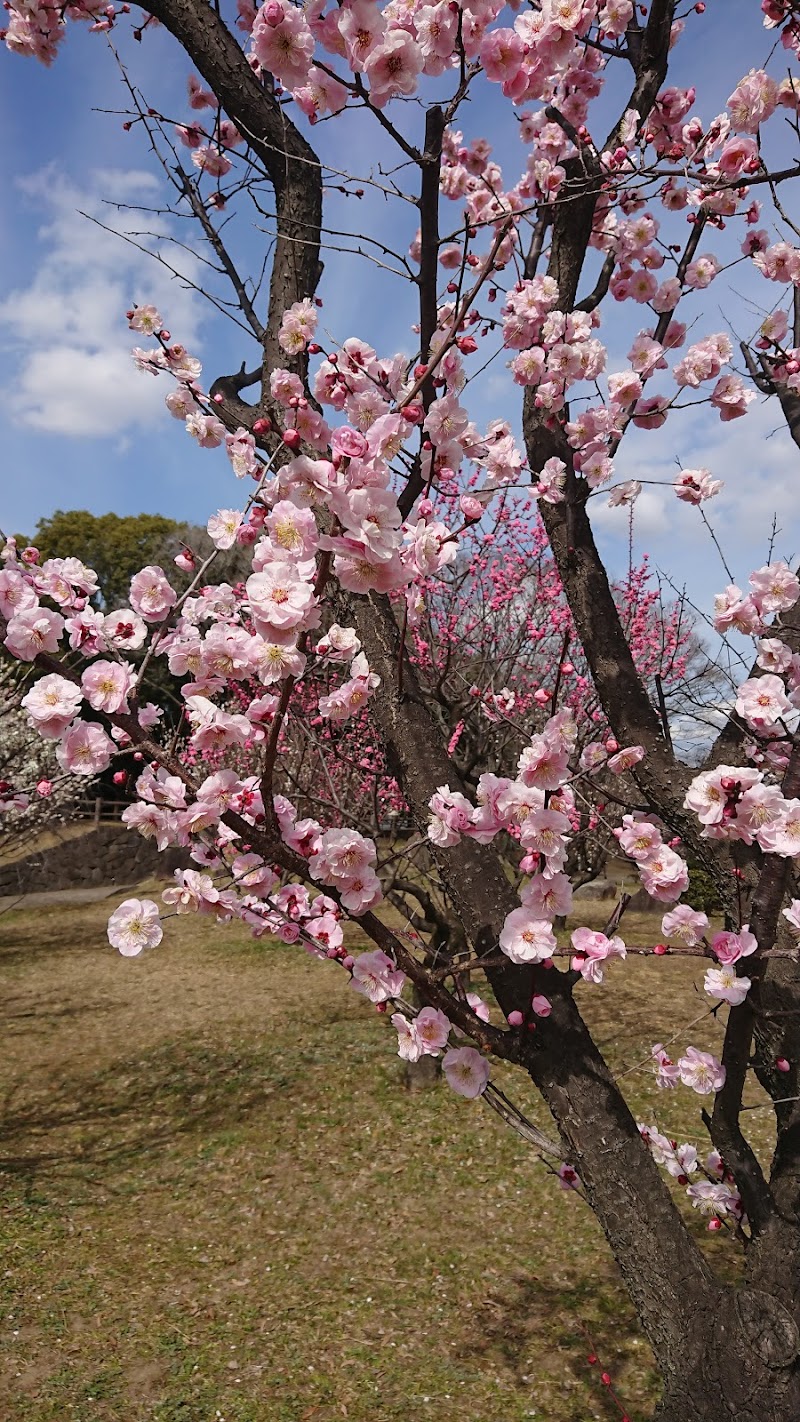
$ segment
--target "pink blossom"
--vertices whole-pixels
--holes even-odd
[[[77,775],[96,775],[107,768],[116,749],[114,743],[97,724],[77,720],[70,728],[65,731],[56,752],[57,758],[63,769]]]
[[[623,828],[615,832],[621,849],[630,858],[639,863],[647,861],[658,850],[662,843],[660,830],[650,821],[627,815],[623,817]]]
[[[415,1032],[423,1054],[436,1055],[446,1046],[451,1029],[451,1023],[443,1012],[427,1005],[421,1009],[414,1021]]]
[[[544,790],[555,790],[562,784],[568,773],[568,752],[566,748],[557,746],[545,735],[533,736],[530,743],[521,753],[518,764],[518,775],[524,785]]]
[[[763,122],[771,116],[777,106],[778,99],[777,82],[763,70],[751,69],[747,75],[742,79],[727,100],[727,106],[732,126],[739,132],[756,133]]]
[[[246,582],[247,595],[257,622],[273,633],[283,634],[308,622],[308,618],[315,605],[313,588],[298,576],[289,563],[274,563],[267,566],[263,571],[252,574]]]
[[[661,926],[662,932],[667,939],[678,942],[688,947],[693,947],[700,943],[709,925],[709,920],[705,914],[694,910],[688,905],[680,904],[663,916]]]
[[[231,159],[215,144],[204,144],[192,147],[192,162],[197,168],[213,177],[221,177],[228,173],[232,166]]]
[[[605,934],[582,927],[572,931],[571,941],[575,951],[571,964],[573,971],[580,972],[585,981],[601,984],[604,979],[603,964],[610,958],[617,957],[622,959],[626,958],[626,948],[623,941],[617,935],[609,939]]]
[[[401,996],[405,982],[405,976],[385,953],[377,949],[360,955],[355,960],[352,972],[352,984],[355,989],[374,1003],[379,1003]]]
[[[476,1049],[469,1047],[449,1049],[444,1057],[442,1067],[449,1086],[457,1093],[469,1098],[474,1098],[483,1093],[489,1080],[490,1069],[487,1061]]]
[[[574,1190],[579,1190],[580,1186],[580,1180],[574,1168],[567,1163],[563,1163],[559,1166],[558,1175],[560,1188],[565,1191]]]
[[[209,537],[216,547],[221,550],[226,550],[232,548],[237,539],[237,534],[242,524],[243,515],[240,510],[220,509],[207,521],[207,530]]]
[[[61,615],[43,607],[32,606],[18,611],[8,621],[6,634],[3,640],[5,646],[12,655],[23,661],[32,661],[41,653],[55,653],[58,649],[59,641],[64,629],[64,620]]]
[[[357,916],[369,911],[382,900],[382,890],[380,882],[373,869],[367,868],[359,871],[346,879],[341,880],[337,885],[342,906],[350,913]]]
[[[645,755],[644,747],[638,746],[630,746],[621,750],[610,757],[608,761],[608,768],[613,773],[619,775],[629,770],[643,759]]]
[[[294,303],[283,315],[278,335],[278,341],[284,351],[291,355],[298,355],[313,338],[316,329],[318,318],[317,310],[309,297]]]
[[[146,304],[134,307],[129,315],[128,322],[129,328],[142,333],[148,336],[152,336],[160,331],[164,324],[163,319],[154,305]]]
[[[663,902],[671,902],[679,898],[689,887],[688,867],[683,859],[672,849],[665,845],[661,845],[652,856],[639,866],[641,882],[646,892],[652,897]]]
[[[374,864],[377,856],[374,843],[355,830],[345,829],[327,830],[321,837],[319,847],[308,864],[313,877],[325,881],[348,878]]]
[[[429,802],[432,817],[427,830],[428,838],[440,848],[451,847],[459,842],[462,835],[469,833],[473,826],[473,807],[464,795],[459,792],[451,792],[447,785],[439,787]]]
[[[396,29],[386,33],[379,44],[371,50],[364,66],[364,72],[369,83],[370,101],[376,108],[383,108],[390,98],[400,94],[408,96],[416,92],[418,77],[423,65],[423,59],[418,47],[406,30]]]
[[[59,739],[77,713],[82,700],[81,688],[59,674],[53,673],[39,679],[22,699],[22,705],[41,736],[50,740]]]
[[[178,870],[175,871],[175,886],[163,891],[162,900],[165,904],[173,906],[178,914],[194,912],[216,913],[220,900],[220,892],[215,886],[210,875],[191,870]]]
[[[753,254],[753,265],[769,280],[782,283],[800,283],[800,251],[783,240]]]
[[[758,730],[775,725],[784,716],[793,709],[785,693],[783,680],[778,676],[770,674],[764,674],[758,677],[746,680],[739,686],[735,706],[736,712],[752,727]]]
[[[680,1070],[678,1065],[674,1064],[662,1045],[657,1042],[650,1051],[656,1067],[656,1077],[657,1085],[664,1090],[675,1087],[680,1077]]]
[[[314,49],[314,38],[304,14],[287,0],[269,0],[257,12],[252,29],[253,52],[261,68],[290,89],[301,86],[307,81]]]
[[[556,940],[550,920],[535,917],[535,911],[522,907],[512,911],[507,915],[499,940],[499,945],[503,953],[514,963],[544,962],[551,957],[557,946]]]
[[[761,612],[760,607],[753,595],[744,596],[736,585],[730,583],[723,594],[714,595],[714,625],[717,631],[723,632],[733,629],[748,635],[762,631]]]
[[[756,392],[745,387],[740,376],[731,373],[719,376],[709,401],[719,412],[722,422],[728,422],[746,414],[748,405],[756,398]]]
[[[742,1219],[742,1206],[740,1197],[733,1187],[725,1183],[718,1183],[708,1180],[700,1180],[687,1186],[686,1195],[691,1199],[693,1207],[705,1214],[711,1214],[716,1217],[730,1213],[736,1219]]]
[[[566,857],[566,845],[565,836],[571,826],[567,817],[555,809],[534,809],[531,813],[527,814],[521,822],[519,828],[520,841],[526,850],[542,854],[547,858],[549,869],[554,872],[562,868]]]
[[[784,562],[778,562],[765,566],[750,575],[749,581],[762,611],[768,613],[787,611],[793,607],[800,596],[800,581]]]
[[[142,646],[147,636],[147,630],[144,620],[138,613],[126,608],[107,614],[103,622],[103,635],[111,645],[121,650],[135,650]]]
[[[703,1052],[690,1046],[677,1063],[681,1082],[699,1094],[717,1093],[725,1083],[726,1070],[713,1054]]]
[[[727,765],[718,765],[713,771],[703,772],[692,780],[684,801],[685,808],[692,810],[704,826],[714,826],[732,818],[736,812],[736,804],[746,790],[762,781],[762,773],[751,767],[734,767]]]
[[[149,565],[133,576],[130,587],[130,596],[131,606],[146,621],[160,621],[166,616],[177,600],[177,595],[160,567]]]
[[[188,97],[190,107],[195,110],[217,107],[217,101],[212,91],[203,87],[200,79],[195,74],[190,74],[187,79]]]
[[[94,709],[110,713],[121,711],[127,712],[129,708],[127,699],[136,685],[136,675],[133,667],[126,663],[101,660],[93,663],[82,673],[81,687],[88,702]]]
[[[226,428],[219,419],[211,415],[207,415],[197,411],[193,411],[186,416],[185,427],[188,433],[196,440],[200,447],[209,449],[218,447],[225,442],[227,434]]]
[[[697,470],[684,470],[673,483],[678,499],[697,506],[703,501],[713,497],[723,488],[723,481],[712,478],[709,470],[705,469]]]
[[[561,872],[548,877],[540,873],[532,876],[521,890],[520,896],[523,906],[531,911],[536,918],[552,918],[558,915],[565,916],[571,912],[572,904],[572,886],[567,876]]]
[[[481,999],[479,995],[473,992],[468,992],[466,996],[467,1003],[476,1016],[482,1021],[486,1022],[490,1022],[490,1012],[486,1003]]]
[[[757,835],[759,846],[765,853],[774,853],[782,857],[793,858],[800,855],[800,799],[786,799],[783,804],[781,816],[762,826]]]
[[[739,1006],[745,999],[752,984],[749,978],[737,975],[733,966],[727,965],[717,969],[711,968],[707,970],[704,979],[704,990],[710,996],[720,1001],[724,1001],[733,1006]]]
[[[37,606],[38,600],[36,592],[30,579],[14,568],[2,568],[0,572],[0,614],[7,619],[24,610],[29,610]]]
[[[133,898],[124,901],[109,917],[107,931],[109,943],[125,956],[136,956],[145,948],[158,946],[164,936],[160,924],[158,905],[151,900],[141,900]]]
[[[792,663],[792,650],[780,638],[762,638],[758,644],[758,650],[757,663],[762,670],[774,673],[785,673],[790,667]]]

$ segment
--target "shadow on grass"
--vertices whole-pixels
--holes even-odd
[[[97,905],[64,906],[60,911],[53,908],[37,911],[26,910],[22,903],[18,909],[9,909],[0,916],[0,964],[4,969],[27,967],[56,953],[83,952],[95,943],[96,925],[95,920],[86,929],[86,939],[81,932],[80,915]],[[97,950],[101,951],[103,944],[97,939]]]
[[[14,1105],[22,1086],[10,1091],[0,1108],[0,1173],[23,1176],[29,1182],[79,1169],[81,1175],[91,1175],[97,1168],[126,1167],[193,1135],[201,1140],[244,1124],[279,1093],[290,1090],[301,1077],[302,1063],[296,1069],[283,1058],[271,1060],[269,1052],[226,1051],[213,1047],[176,1041],[136,1058],[120,1059],[101,1074],[62,1080],[46,1098]]]
[[[563,1384],[566,1406],[574,1393],[576,1410],[563,1416],[571,1422],[585,1422],[585,1388],[595,1389],[598,1406],[603,1407],[606,1391],[599,1374],[607,1370],[615,1384],[629,1366],[640,1374],[644,1365],[646,1386],[657,1393],[657,1376],[650,1364],[649,1352],[639,1337],[637,1320],[612,1262],[599,1276],[547,1279],[517,1270],[504,1289],[487,1296],[476,1316],[477,1333],[470,1341],[470,1352],[501,1359],[521,1388],[547,1368],[555,1371]],[[548,1338],[548,1355],[542,1356],[541,1339]],[[551,1349],[554,1335],[559,1339],[557,1349]]]

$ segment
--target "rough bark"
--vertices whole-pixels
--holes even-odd
[[[748,1286],[719,1299],[712,1314],[695,1320],[701,1341],[697,1365],[667,1383],[662,1401],[656,1410],[654,1422],[794,1422],[800,1415],[800,1372],[798,1368],[800,1337],[795,1319],[769,1294]]]

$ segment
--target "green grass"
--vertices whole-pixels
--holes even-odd
[[[404,1091],[391,1027],[348,988],[344,973],[293,949],[194,918],[172,919],[163,946],[139,960],[123,960],[105,944],[104,924],[111,904],[3,914],[0,918],[0,954],[6,991],[0,1129],[0,1182],[4,1246],[0,1278],[0,1419],[10,1422],[387,1422],[447,1417],[459,1422],[586,1422],[618,1416],[586,1359],[586,1329],[634,1419],[649,1416],[656,1391],[650,1358],[597,1225],[580,1199],[559,1189],[528,1146],[483,1106],[440,1089],[417,1096]],[[614,1065],[627,1069],[703,1009],[701,964],[632,958],[615,970],[615,987],[580,992],[599,1039]],[[634,1110],[670,1133],[702,1141],[698,1100],[685,1091],[656,1095],[648,1069],[625,1077]],[[526,1080],[502,1068],[497,1080],[545,1128],[546,1116]],[[732,1269],[735,1245],[705,1236],[712,1254]],[[653,934],[652,920],[625,925],[630,942]],[[704,1045],[700,1027],[681,1039]]]

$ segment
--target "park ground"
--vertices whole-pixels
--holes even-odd
[[[342,969],[314,961],[301,948],[250,939],[240,928],[187,917],[170,920],[162,947],[136,960],[124,960],[107,946],[104,928],[112,901],[84,906],[49,906],[0,914],[0,955],[5,1003],[0,1055],[0,1201],[3,1217],[0,1269],[0,1418],[2,1422],[421,1422],[580,1422],[621,1417],[598,1374],[606,1368],[633,1422],[649,1417],[657,1388],[651,1360],[598,1227],[580,1197],[562,1190],[531,1147],[482,1104],[455,1096],[444,1086],[416,1096],[404,1091],[392,1028],[349,987]],[[682,1030],[707,1009],[700,962],[638,957],[615,966],[609,985],[581,989],[582,1003],[607,1056],[618,1069],[635,1068],[647,1058],[654,1038],[707,1045],[709,1022]],[[686,1090],[656,1094],[649,1066],[625,1076],[634,1112],[671,1135],[701,1143],[700,1099]],[[552,1131],[534,1092],[520,1075],[499,1067],[492,1075],[535,1122]],[[736,1270],[737,1245],[729,1237],[709,1237],[696,1213],[692,1223],[726,1275]],[[628,942],[651,943],[659,920],[637,915],[625,922]],[[763,1151],[767,1151],[767,1111],[754,1111]],[[582,921],[599,924],[603,906],[588,906]]]

